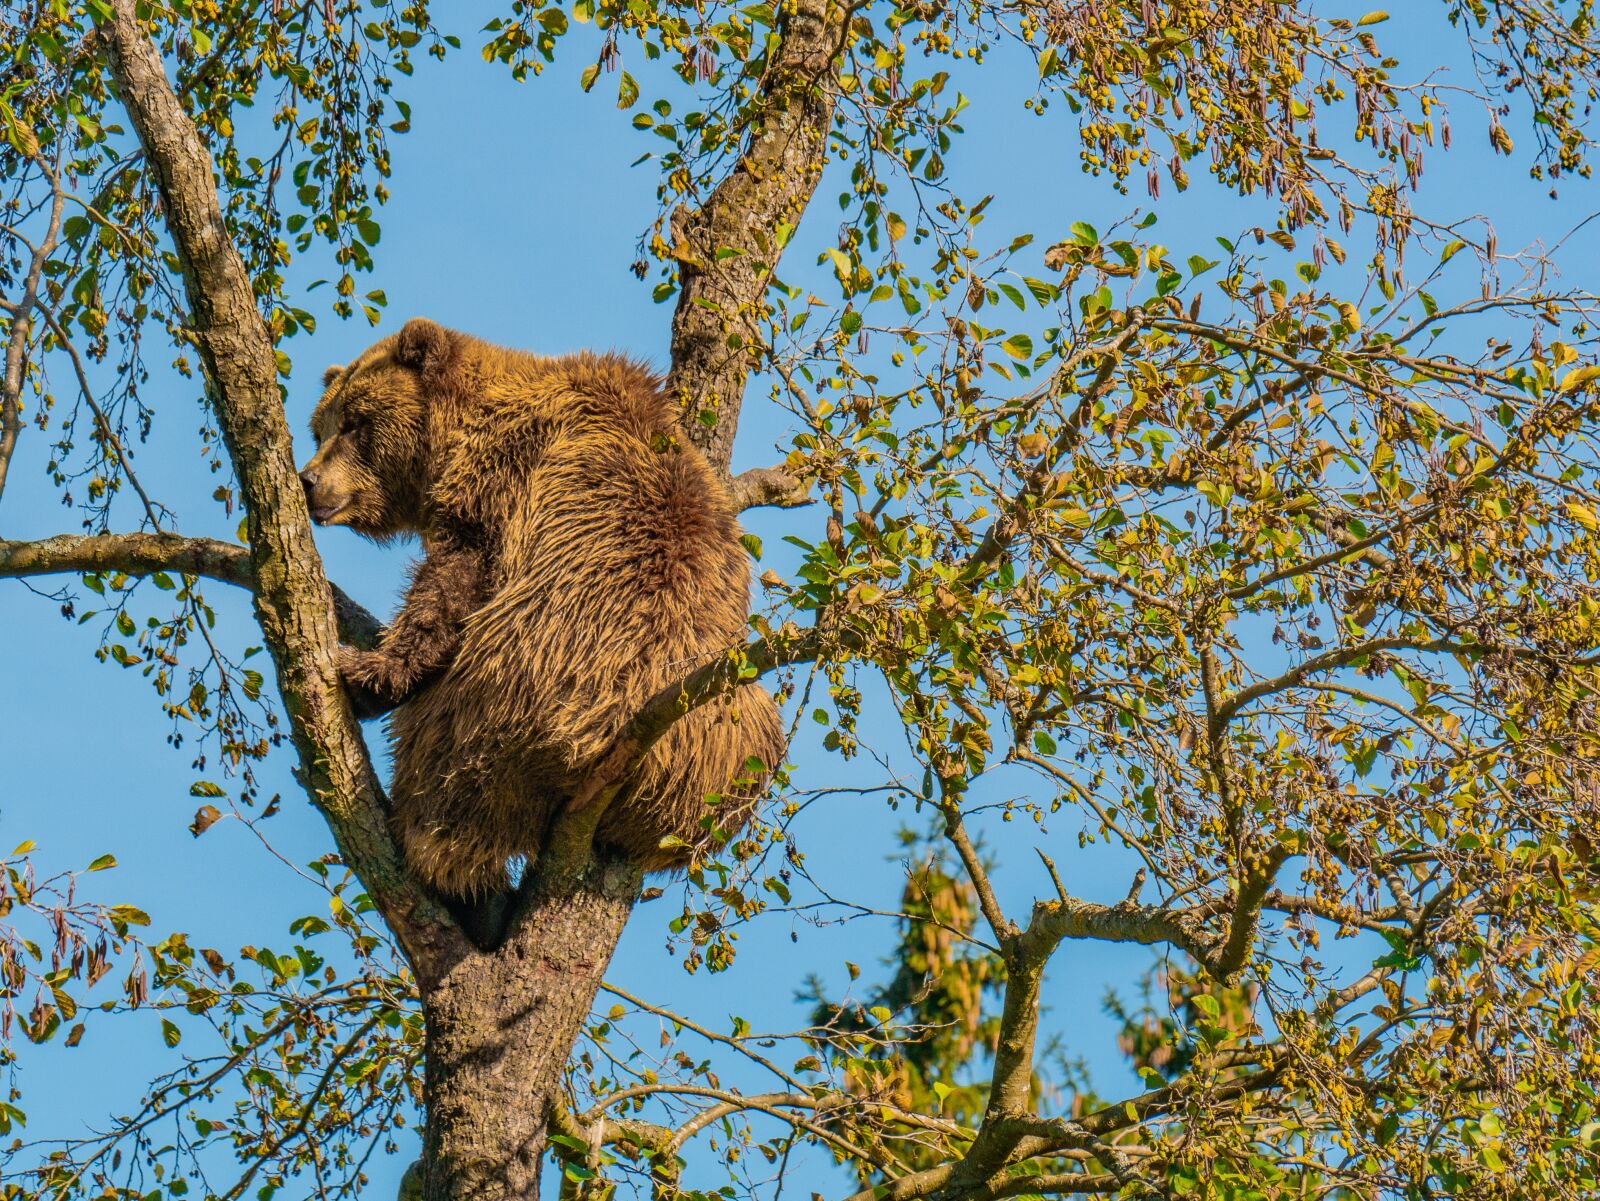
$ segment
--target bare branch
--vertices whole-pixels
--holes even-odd
[[[684,1015],[656,1006],[617,986],[607,982],[600,985],[600,991],[608,993],[644,1011],[669,1021],[710,1041],[724,1045],[756,1063],[784,1081],[793,1091],[800,1091],[804,1086],[802,1082],[764,1056],[746,1046],[744,1040],[714,1032]]]
[[[731,480],[736,509],[741,512],[755,507],[798,507],[812,503],[808,485],[797,480],[780,467],[748,469]]]
[[[11,324],[5,348],[3,381],[0,381],[0,494],[3,494],[10,465],[22,427],[21,413],[27,344],[32,332],[32,314],[37,305],[40,282],[45,267],[58,242],[66,194],[57,171],[48,166],[42,159],[35,158],[34,163],[50,182],[52,193],[45,233],[32,249],[21,296],[15,303],[5,305]]]
[[[1402,649],[1429,652],[1461,652],[1473,649],[1484,650],[1446,639],[1421,641],[1405,637],[1387,637],[1332,649],[1307,659],[1279,675],[1247,686],[1219,701],[1214,721],[1213,738],[1219,734],[1221,729],[1241,708],[1259,698],[1299,686],[1314,675],[1347,666],[1374,653]]]
[[[246,589],[255,588],[248,547],[206,538],[191,538],[173,534],[128,533],[87,536],[59,535],[36,541],[0,541],[0,579],[67,573],[121,572],[133,577],[161,571],[208,578]],[[331,584],[340,640],[364,648],[375,645],[383,623],[336,586]]]

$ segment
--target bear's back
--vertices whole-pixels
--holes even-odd
[[[433,414],[433,441],[443,450],[432,490],[433,502],[446,517],[483,529],[491,541],[514,536],[533,477],[564,442],[603,440],[626,458],[667,446],[672,440],[673,412],[656,376],[642,364],[621,354],[584,352],[552,358],[495,346],[470,339],[446,379],[440,382]]]

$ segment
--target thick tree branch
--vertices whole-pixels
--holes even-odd
[[[677,209],[671,221],[681,289],[672,325],[672,366],[666,386],[682,403],[686,434],[722,473],[729,469],[746,379],[761,354],[761,300],[786,240],[779,230],[797,226],[822,174],[839,62],[848,30],[849,10],[835,0],[798,0],[794,7],[782,6],[778,27],[779,38],[766,63],[742,155],[700,210]]]
[[[205,577],[247,589],[252,588],[253,580],[247,547],[205,538],[189,538],[171,534],[132,533],[85,536],[63,534],[33,541],[0,541],[0,577],[11,578],[64,573],[122,572],[135,577],[161,571]]]
[[[683,679],[662,689],[651,698],[612,743],[568,805],[569,813],[586,813],[592,808],[603,808],[629,780],[653,746],[677,720],[693,710],[778,667],[814,660],[830,646],[822,631],[811,629],[786,638],[761,639],[735,646]],[[832,645],[849,647],[857,641],[847,632],[832,635]]]
[[[736,509],[741,512],[755,507],[797,507],[810,504],[809,486],[797,480],[780,467],[751,468],[731,480]]]
[[[1037,902],[1028,928],[1021,937],[1028,957],[1043,962],[1061,941],[1082,939],[1150,945],[1169,944],[1204,962],[1214,953],[1214,939],[1190,914],[1127,900],[1110,906],[1066,896]]]
[[[191,538],[173,534],[128,533],[89,536],[61,535],[34,541],[0,541],[0,579],[67,573],[119,572],[132,576],[143,576],[159,571],[208,578],[253,591],[254,579],[247,547],[206,538]],[[335,585],[331,585],[340,640],[365,649],[375,645],[383,623]]]
[[[409,875],[388,830],[383,795],[357,726],[341,690],[335,663],[337,641],[332,596],[315,546],[283,411],[274,348],[256,303],[251,280],[230,238],[219,204],[211,159],[164,72],[160,55],[136,15],[136,0],[112,0],[104,29],[112,77],[154,174],[191,307],[192,328],[212,390],[212,399],[245,504],[257,618],[273,659],[308,793],[328,821],[345,862],[356,871],[419,972],[433,975],[470,948],[447,914]]]
[[[1044,971],[1060,943],[1068,937],[1144,943],[1170,942],[1205,962],[1213,958],[1213,940],[1188,916],[1126,901],[1112,907],[1081,901],[1062,892],[1057,900],[1037,902],[1027,929],[1018,931],[1007,922],[997,928],[1006,967],[1003,1009],[995,1045],[989,1094],[982,1124],[969,1149],[946,1177],[931,1183],[925,1193],[944,1201],[997,1195],[988,1186],[1008,1166],[1041,1152],[1028,1141],[1043,1136],[1061,1146],[1083,1148],[1098,1156],[1124,1184],[1136,1183],[1118,1154],[1102,1144],[1095,1133],[1059,1119],[1040,1119],[1028,1113],[1034,1084],[1034,1056]]]

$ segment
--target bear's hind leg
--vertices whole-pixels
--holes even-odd
[[[516,849],[484,828],[479,819],[452,820],[451,805],[437,802],[421,805],[396,805],[395,822],[407,863],[432,889],[444,896],[481,897],[506,892],[511,887],[505,864]]]

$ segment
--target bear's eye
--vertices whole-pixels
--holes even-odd
[[[366,425],[366,419],[360,415],[347,413],[343,418],[339,431],[340,435],[350,435],[358,431]]]

